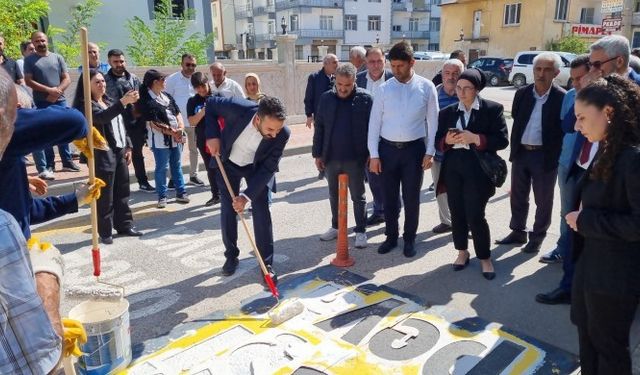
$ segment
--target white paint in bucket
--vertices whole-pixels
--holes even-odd
[[[89,375],[102,375],[115,373],[126,368],[132,359],[129,316],[129,303],[125,298],[120,301],[84,301],[70,310],[69,317],[81,322],[86,331],[88,341],[79,347],[84,354],[78,359],[79,373]]]

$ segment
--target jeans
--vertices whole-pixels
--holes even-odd
[[[167,188],[167,168],[171,168],[171,174],[176,188],[177,196],[182,196],[185,192],[185,184],[182,172],[181,160],[182,146],[181,144],[173,148],[152,148],[155,161],[155,172],[156,190],[159,199],[166,198]]]
[[[46,169],[54,170],[55,164],[55,157],[53,147],[51,147],[44,150],[33,153],[34,160],[38,172],[41,173]],[[68,143],[57,145],[60,157],[63,165],[70,163],[72,160],[71,152]],[[67,102],[63,98],[63,100],[53,103],[46,101],[34,101],[36,108],[41,109],[46,108],[52,105],[58,105],[67,107]]]
[[[336,160],[326,162],[326,175],[329,188],[329,199],[331,208],[332,216],[331,224],[333,229],[338,229],[339,179],[339,175],[343,173],[348,175],[348,188],[353,204],[353,209],[356,225],[354,232],[359,233],[364,233],[366,226],[366,204],[364,180],[364,163],[353,160],[349,161],[342,161]]]

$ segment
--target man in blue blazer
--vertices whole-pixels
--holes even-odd
[[[221,193],[221,228],[226,260],[222,268],[222,274],[226,276],[232,275],[237,268],[239,252],[237,245],[237,213],[243,211],[247,203],[251,202],[256,244],[270,272],[274,275],[272,268],[273,258],[273,239],[272,222],[267,197],[268,185],[276,172],[286,144],[290,135],[290,129],[284,125],[286,114],[284,106],[280,100],[274,97],[265,96],[258,104],[244,99],[236,98],[210,97],[205,104],[205,130],[207,146],[211,154],[220,156],[236,198],[232,200],[221,174],[216,174],[218,186]],[[239,192],[240,182],[244,177],[247,187],[243,192]],[[224,118],[224,129],[219,129],[218,117]],[[219,168],[213,159],[210,167]]]

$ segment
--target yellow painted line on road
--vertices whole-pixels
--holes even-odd
[[[56,220],[50,224],[45,225],[32,231],[32,234],[44,238],[55,235],[75,233],[90,233],[90,217],[89,214],[65,220]],[[136,220],[142,219],[168,213],[174,212],[177,210],[171,208],[159,209],[156,208],[156,203],[132,208],[132,211]]]

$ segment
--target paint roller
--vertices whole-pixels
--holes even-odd
[[[267,268],[254,240],[244,216],[242,212],[237,212],[239,216],[256,258],[263,274],[265,282],[273,296],[277,301],[276,305],[267,313],[273,325],[278,325],[298,315],[303,312],[304,308],[303,304],[297,299],[281,305],[280,296],[279,292]],[[220,171],[232,201],[236,196],[230,183],[224,167],[219,155],[214,155]]]

